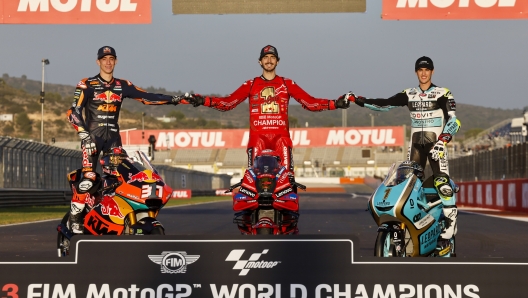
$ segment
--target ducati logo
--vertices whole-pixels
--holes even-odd
[[[187,255],[187,253],[183,251],[177,251],[173,252],[169,251],[165,251],[160,255],[148,255],[149,259],[153,262],[161,266],[161,273],[171,273],[169,274],[185,273],[187,269],[187,265],[191,264],[197,261],[201,257],[198,255]]]

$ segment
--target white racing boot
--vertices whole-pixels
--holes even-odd
[[[457,219],[458,211],[455,205],[454,207],[450,206],[452,207],[444,207],[443,209],[443,213],[445,217],[445,225],[444,229],[440,235],[441,238],[447,240],[451,239],[452,237],[456,235],[457,229]]]

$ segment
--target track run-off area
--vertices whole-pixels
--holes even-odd
[[[300,214],[299,225],[300,233],[304,235],[355,235],[360,242],[355,244],[359,251],[359,257],[373,257],[374,245],[377,234],[377,226],[366,209],[370,190],[362,185],[351,185],[344,187],[342,192],[300,192]],[[456,239],[458,259],[477,258],[510,261],[525,257],[528,240],[524,231],[528,231],[528,216],[519,215],[510,217],[497,212],[460,208],[458,222],[458,233]],[[166,235],[231,236],[240,234],[233,220],[232,201],[228,201],[163,208],[158,217],[164,226]],[[56,228],[60,219],[47,221],[5,226],[0,226],[0,262],[16,262],[49,260],[56,257]]]

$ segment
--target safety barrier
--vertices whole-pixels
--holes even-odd
[[[457,201],[457,206],[477,207],[507,211],[528,213],[528,179],[511,179],[509,180],[486,181],[468,182],[463,182],[459,183],[460,191],[458,194]]]
[[[33,206],[42,206],[65,205],[71,203],[72,191],[70,190],[38,190],[16,189],[2,189],[0,192],[0,207],[10,207]]]
[[[0,136],[0,188],[19,189],[15,193],[23,193],[26,189],[51,190],[69,189],[69,185],[66,178],[68,173],[80,167],[82,158],[81,151],[64,149],[35,142],[8,137]],[[185,188],[196,190],[206,190],[224,188],[229,188],[231,176],[223,174],[214,174],[161,165],[156,165],[156,168],[160,173],[166,183],[174,189]]]

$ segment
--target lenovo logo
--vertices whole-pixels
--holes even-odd
[[[46,12],[50,11],[50,7],[59,12],[69,12],[77,8],[78,8],[83,12],[89,12],[95,10],[103,12],[112,12],[116,11],[131,12],[135,12],[137,8],[136,0],[66,0],[68,1],[60,0],[19,0],[17,12],[35,12],[37,11]]]

